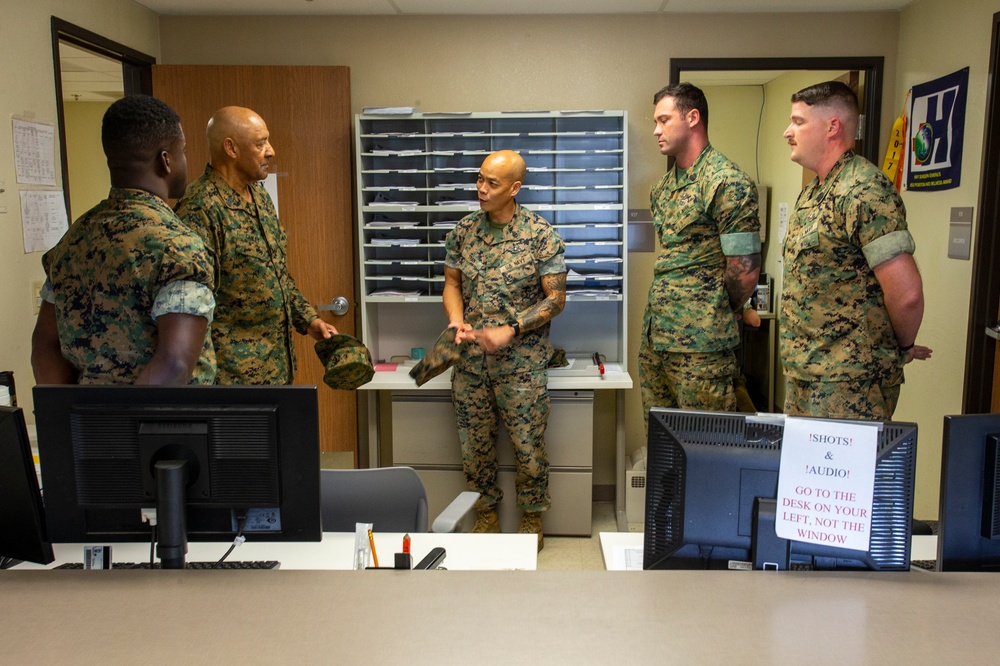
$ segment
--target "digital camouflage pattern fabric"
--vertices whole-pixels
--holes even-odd
[[[499,468],[495,443],[499,430],[498,414],[505,424],[513,447],[517,471],[515,481],[517,507],[525,511],[544,511],[552,504],[548,488],[549,463],[544,444],[544,437],[550,405],[547,383],[548,377],[546,370],[527,370],[496,376],[468,372],[455,368],[452,378],[452,393],[463,459],[463,467],[471,488],[480,492],[477,509],[486,510],[494,507],[504,496],[497,483]]]
[[[900,393],[900,384],[883,385],[869,379],[830,382],[824,381],[802,381],[786,378],[786,392],[783,412],[790,416],[820,416],[826,418],[844,418],[886,420],[891,419],[897,405]]]
[[[645,339],[640,345],[638,361],[640,369],[640,393],[644,407],[644,418],[648,421],[648,408],[652,406],[668,408],[697,409],[715,411],[735,411],[737,407],[734,379],[738,369],[735,357],[728,349],[722,352],[665,352],[653,350]]]
[[[871,381],[888,387],[902,383],[906,353],[900,351],[873,267],[904,252],[913,254],[915,245],[906,225],[904,204],[888,178],[871,163],[849,151],[838,160],[822,185],[816,178],[801,192],[789,222],[783,250],[784,272],[781,312],[780,354],[787,378],[803,381]]]
[[[321,362],[325,366],[324,381],[331,388],[343,390],[353,390],[369,382],[375,374],[370,353],[366,346],[354,337],[346,334],[336,334],[331,337],[317,341],[314,348]]]
[[[78,369],[80,384],[112,384],[133,383],[155,353],[157,338],[156,317],[173,312],[206,317],[211,322],[214,305],[212,265],[202,239],[181,222],[164,201],[139,189],[111,188],[108,198],[80,217],[42,260],[47,279],[44,297],[55,305],[62,354]],[[190,382],[194,384],[213,383],[215,375],[215,361],[211,339],[207,334],[203,350]]]
[[[455,343],[456,329],[450,326],[440,334],[430,352],[409,370],[409,376],[415,380],[417,386],[421,386],[433,378],[441,374],[454,365],[461,355],[460,345]]]
[[[245,201],[209,164],[203,174],[189,186],[185,195],[177,204],[177,212],[183,221],[203,237],[213,257],[216,280],[216,308],[212,331],[218,366],[217,382],[221,384],[291,384],[296,365],[292,330],[304,334],[317,312],[298,290],[287,266],[287,238],[269,195],[260,182],[250,185],[253,202]]]
[[[494,239],[486,212],[478,211],[462,219],[446,238],[446,265],[462,272],[462,294],[465,307],[465,322],[475,328],[502,326],[512,321],[520,314],[545,298],[540,275],[566,273],[564,257],[565,245],[553,227],[537,214],[517,205],[513,219],[504,226],[500,238]],[[550,323],[532,330],[525,331],[496,355],[487,355],[478,345],[464,344],[458,366],[468,371],[487,370],[491,375],[546,367],[552,355],[552,348],[548,338]]]
[[[520,334],[496,354],[486,354],[477,344],[463,344],[452,375],[452,393],[466,474],[470,487],[482,493],[477,507],[482,510],[493,507],[503,496],[496,482],[497,474],[496,439],[501,417],[513,444],[517,466],[516,480],[518,506],[524,510],[541,511],[551,505],[548,490],[548,460],[543,441],[549,409],[547,366],[553,354],[548,324]],[[446,265],[461,271],[465,322],[477,328],[505,325],[545,298],[540,276],[566,272],[564,257],[565,245],[552,226],[539,216],[517,204],[512,220],[499,231],[491,227],[486,211],[478,211],[462,219],[446,238]]]
[[[651,191],[651,209],[656,230],[657,254],[642,330],[657,350],[679,352],[708,352],[734,349],[739,343],[738,330],[725,285],[726,256],[750,255],[760,251],[757,188],[739,168],[709,144],[686,172],[671,168]]]

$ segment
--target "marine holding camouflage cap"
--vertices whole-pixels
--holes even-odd
[[[232,106],[219,109],[208,122],[207,133],[211,160],[202,175],[192,183],[176,208],[178,215],[205,239],[214,259],[216,311],[211,331],[218,362],[218,384],[291,384],[296,366],[292,330],[320,341],[337,333],[336,328],[320,319],[317,312],[298,289],[287,265],[287,238],[272,201],[261,182],[266,178],[274,153],[264,119],[248,108]]]
[[[177,218],[164,200],[182,195],[187,179],[185,140],[178,115],[160,100],[136,94],[114,102],[105,113],[102,126],[102,140],[112,184],[108,198],[80,217],[42,260],[47,278],[33,335],[31,361],[37,384],[95,384],[118,383],[163,384],[212,383],[215,376],[214,356],[208,331],[214,308],[212,265],[203,241]]]
[[[547,364],[553,353],[548,337],[550,320],[564,309],[566,292],[565,243],[545,219],[515,203],[526,173],[525,161],[514,151],[501,150],[486,157],[476,178],[480,210],[462,219],[446,238],[444,307],[461,352],[452,373],[452,391],[468,487],[480,492],[479,515],[474,532],[500,532],[496,508],[503,495],[497,484],[498,472],[496,438],[501,418],[515,448],[517,505],[523,512],[520,531],[538,534],[540,548],[542,544],[541,512],[549,508],[548,475],[549,466],[543,440],[549,409]]]
[[[932,351],[915,343],[924,308],[921,278],[913,257],[915,245],[907,226],[904,205],[893,185],[878,167],[853,152],[859,116],[856,94],[844,83],[833,81],[809,86],[792,96],[791,122],[784,134],[791,149],[791,160],[818,174],[801,192],[789,221],[783,249],[784,267],[781,303],[780,354],[786,378],[785,414],[837,418],[889,419],[895,410],[903,378],[903,365],[914,358],[927,359]]]

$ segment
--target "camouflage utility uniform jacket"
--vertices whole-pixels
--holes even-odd
[[[465,322],[475,329],[500,326],[510,323],[523,313],[545,299],[540,276],[566,272],[564,257],[565,245],[553,226],[536,214],[517,204],[513,219],[495,237],[486,212],[478,211],[462,219],[446,238],[446,266],[462,271],[462,292]],[[550,325],[546,325],[521,333],[495,355],[488,355],[476,344],[463,344],[458,367],[469,372],[487,372],[494,376],[525,370],[541,370],[547,367],[553,351],[548,338]]]
[[[786,375],[799,381],[850,381],[871,377],[880,384],[901,384],[905,352],[900,352],[873,267],[902,253],[913,253],[915,245],[906,225],[904,204],[888,178],[870,162],[849,151],[838,160],[822,184],[815,178],[800,194],[789,223],[783,249],[784,271],[781,316],[780,352]]]
[[[108,198],[80,217],[42,260],[47,280],[41,297],[55,305],[58,332],[63,355],[78,371],[80,384],[132,384],[154,355],[158,338],[156,319],[160,315],[178,313],[205,317],[211,322],[214,305],[212,268],[208,253],[200,237],[183,224],[164,201],[141,189],[111,188]],[[207,332],[204,346],[190,383],[212,383],[215,376],[215,360],[211,340]]]
[[[250,185],[253,202],[246,201],[208,164],[203,175],[190,184],[185,195],[178,203],[176,209],[182,220],[203,237],[212,255],[217,285],[215,319],[211,330],[218,363],[218,384],[291,384],[295,369],[293,329],[304,335],[311,321],[319,315],[299,291],[288,269],[286,253],[287,237],[269,195],[259,182]]]
[[[655,223],[658,253],[643,322],[643,332],[657,351],[697,353],[724,351],[739,346],[739,335],[725,283],[726,257],[760,253],[757,189],[746,174],[721,153],[708,144],[689,169],[680,171],[674,165],[651,190],[651,209]]]

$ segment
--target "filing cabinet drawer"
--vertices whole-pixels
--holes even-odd
[[[404,465],[461,466],[462,462],[454,411],[449,393],[405,393],[395,392],[392,396],[392,459],[394,464]],[[550,411],[545,440],[550,465],[554,467],[591,468],[593,456],[593,391],[551,391]],[[501,466],[514,466],[514,461],[509,436],[501,423],[498,441],[498,454]]]

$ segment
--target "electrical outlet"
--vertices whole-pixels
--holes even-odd
[[[37,316],[40,310],[41,299],[41,295],[40,293],[45,282],[39,280],[31,281],[31,292],[30,296],[33,310],[33,314]]]

